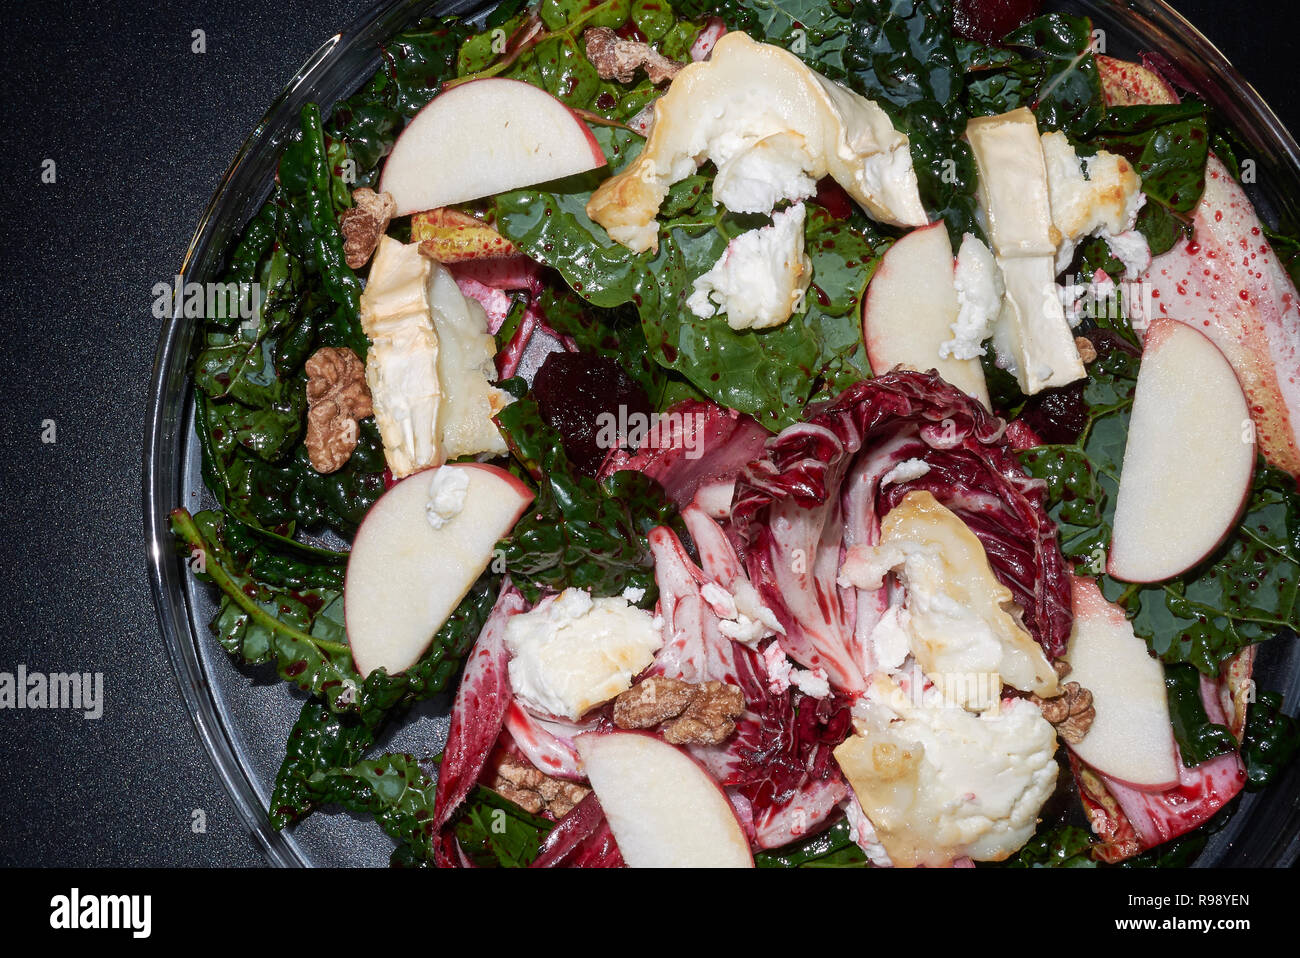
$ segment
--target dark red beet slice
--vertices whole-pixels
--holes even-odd
[[[1009,32],[1037,16],[1042,9],[1042,0],[956,0],[954,14],[954,31],[965,38],[991,43],[998,41]]]
[[[595,476],[611,446],[609,440],[620,424],[646,422],[651,411],[648,399],[641,387],[613,359],[582,352],[554,352],[548,356],[536,374],[532,386],[543,419],[560,434],[566,454],[575,467],[585,474]]]

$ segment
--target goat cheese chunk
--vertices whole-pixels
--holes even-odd
[[[440,530],[463,510],[469,487],[469,474],[465,469],[453,467],[439,467],[434,473],[429,489],[429,497],[426,507],[427,519],[433,529]]]
[[[449,271],[440,264],[434,264],[429,283],[429,297],[433,322],[439,342],[438,371],[443,397],[438,419],[438,438],[444,460],[485,453],[495,456],[505,455],[508,450],[493,417],[512,401],[510,395],[492,384],[496,378],[494,338],[488,333],[486,313],[479,303],[463,295]]]
[[[929,221],[921,200],[907,136],[895,128],[879,105],[816,73],[793,54],[777,46],[756,42],[743,32],[731,30],[718,40],[708,60],[689,64],[675,76],[667,92],[654,102],[654,116],[644,148],[630,164],[600,185],[586,206],[589,217],[606,229],[612,239],[635,252],[658,249],[657,213],[671,185],[694,173],[707,160],[718,169],[714,184],[714,200],[734,212],[770,213],[782,199],[794,202],[813,195],[817,179],[830,174],[874,219],[898,226],[920,226]]]
[[[958,303],[958,317],[951,327],[953,338],[941,344],[939,350],[940,359],[977,359],[985,354],[984,341],[990,338],[1000,311],[1005,290],[1001,273],[990,249],[973,234],[965,233],[957,255],[954,280]]]
[[[946,702],[977,711],[996,708],[1004,684],[1049,698],[1059,692],[1057,675],[1040,646],[1009,610],[1014,603],[1012,592],[995,577],[982,544],[961,519],[925,491],[911,492],[883,518],[878,545],[851,547],[841,569],[840,584],[866,589],[880,589],[888,572],[895,571],[907,594],[902,609],[896,613],[896,624],[907,634],[910,653]]]
[[[419,253],[417,244],[403,244],[384,235],[380,240],[360,302],[360,322],[371,343],[366,360],[366,376],[388,466],[395,477],[401,478],[417,470],[443,461],[437,438],[437,423],[442,391],[438,375],[438,341],[429,306],[428,283],[434,263]]]
[[[961,857],[993,862],[1009,857],[1033,835],[1040,810],[1054,790],[1058,772],[1055,731],[1032,702],[1012,698],[978,715],[959,708],[931,704],[904,690],[893,678],[876,674],[854,714],[857,731],[833,752],[888,859],[897,867],[944,866]]]
[[[1086,373],[1055,287],[1055,258],[1062,236],[1053,219],[1046,162],[1034,115],[1025,107],[1002,115],[972,118],[965,133],[974,153],[978,175],[977,200],[991,240],[996,263],[1003,276],[1005,294],[994,327],[993,342],[1000,366],[1014,375],[1023,393],[1030,395],[1084,378]]]
[[[1055,259],[1055,269],[1058,274],[1068,267],[1078,244],[1084,238],[1098,236],[1104,239],[1134,276],[1145,268],[1141,264],[1151,256],[1140,234],[1132,235],[1138,214],[1146,199],[1138,173],[1124,157],[1102,150],[1089,157],[1080,158],[1066,136],[1059,132],[1047,132],[1040,137],[1046,168],[1053,225],[1061,236]]]
[[[534,711],[573,720],[630,688],[632,678],[650,665],[663,642],[661,627],[650,613],[638,608],[621,597],[592,598],[588,592],[570,587],[557,596],[542,601],[534,610],[510,617],[503,639],[512,656],[507,669],[513,693]]]
[[[711,317],[721,310],[732,329],[767,328],[781,325],[802,308],[804,297],[811,280],[811,262],[804,252],[805,207],[800,204],[774,215],[772,225],[743,233],[732,240],[713,267],[693,282],[694,291],[687,301],[688,309],[701,318]]]
[[[419,253],[419,244],[403,244],[384,235],[380,240],[360,302],[360,323],[371,343],[366,362],[366,376],[388,465],[396,479],[458,457],[483,453],[502,456],[508,450],[492,417],[510,402],[510,395],[493,386],[495,346],[482,307],[462,295],[448,269]]]

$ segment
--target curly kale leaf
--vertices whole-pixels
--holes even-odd
[[[758,852],[754,857],[756,868],[827,868],[868,867],[866,856],[851,837],[848,820],[840,819],[828,828],[812,836],[775,849]]]
[[[646,533],[655,526],[669,523],[681,530],[680,516],[657,482],[636,471],[623,471],[603,480],[591,479],[570,466],[558,434],[542,419],[535,400],[526,394],[522,380],[511,380],[501,385],[518,397],[497,416],[497,422],[521,468],[537,483],[537,496],[531,508],[498,547],[514,584],[534,603],[545,589],[582,588],[597,596],[617,595],[628,587],[646,590],[642,605],[652,605],[657,593]]]
[[[501,578],[490,572],[481,577],[439,630],[428,649],[414,666],[395,676],[381,669],[360,680],[355,712],[339,713],[309,699],[289,736],[285,758],[278,773],[270,805],[272,824],[278,829],[299,819],[312,810],[312,793],[307,783],[312,775],[329,768],[347,766],[360,760],[388,723],[409,705],[450,690],[457,674],[490,614],[500,590]]]
[[[315,773],[306,782],[306,790],[314,806],[336,805],[348,811],[373,816],[386,833],[399,844],[392,857],[395,864],[429,865],[433,863],[436,838],[432,827],[437,778],[427,773],[415,757],[407,754],[388,754],[372,760],[361,761],[346,767],[326,769]]]
[[[1173,730],[1183,764],[1190,768],[1219,755],[1227,754],[1237,750],[1238,743],[1227,727],[1211,722],[1201,699],[1199,673],[1191,664],[1176,663],[1165,666],[1165,682]]]
[[[1247,776],[1246,789],[1253,791],[1263,789],[1274,782],[1300,751],[1300,722],[1284,712],[1282,696],[1277,692],[1259,692],[1248,711],[1248,719],[1241,750]]]

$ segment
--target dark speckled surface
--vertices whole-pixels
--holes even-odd
[[[0,590],[0,670],[103,672],[105,705],[98,721],[67,711],[0,711],[0,802],[6,827],[0,840],[0,864],[249,866],[262,862],[237,822],[184,713],[157,631],[144,570],[139,477],[145,394],[159,322],[150,313],[152,285],[173,275],[202,209],[242,139],[293,71],[323,39],[350,20],[360,5],[334,0],[282,3],[32,4],[11,8],[0,31],[6,135],[1,155],[7,202],[0,221],[5,345],[0,363]],[[1297,42],[1289,2],[1224,5],[1213,0],[1177,3],[1242,69],[1294,129],[1300,114],[1293,87]],[[41,184],[42,162],[56,161],[56,183]],[[206,54],[190,52],[196,28],[206,32]],[[56,442],[42,443],[43,421],[54,420]],[[206,832],[193,831],[195,809],[205,812]]]

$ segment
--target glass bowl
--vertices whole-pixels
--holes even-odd
[[[273,865],[386,865],[392,844],[375,823],[345,814],[315,814],[291,830],[277,831],[270,827],[266,809],[287,736],[301,709],[301,698],[264,669],[241,666],[220,648],[207,626],[215,611],[214,596],[188,573],[172,544],[167,513],[179,504],[194,511],[214,504],[201,479],[188,364],[195,323],[176,314],[161,331],[151,384],[143,464],[143,506],[149,573],[163,641],[199,737],[253,840]],[[493,4],[470,0],[435,3],[392,0],[369,9],[343,31],[327,39],[294,76],[241,147],[199,223],[179,271],[185,282],[215,280],[244,224],[267,198],[282,144],[295,126],[301,105],[314,100],[325,111],[367,81],[380,64],[379,44],[409,23],[430,12],[459,14],[473,20],[486,14]],[[1143,52],[1157,52],[1172,62],[1238,132],[1259,172],[1251,194],[1265,221],[1300,220],[1300,147],[1257,93],[1219,51],[1186,20],[1160,0],[1049,0],[1046,8],[1090,16],[1103,33],[1106,54],[1131,60]],[[1291,866],[1300,855],[1300,764],[1296,764],[1266,792],[1245,795],[1229,824],[1215,835],[1197,861],[1197,866]],[[446,737],[448,699],[429,701],[379,747],[434,755]],[[1289,703],[1300,694],[1300,643],[1279,641],[1263,645],[1255,672],[1261,687],[1283,692]]]

